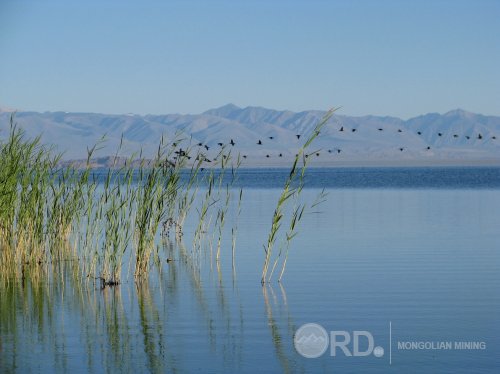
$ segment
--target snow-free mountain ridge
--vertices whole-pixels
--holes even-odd
[[[58,150],[64,152],[64,160],[86,158],[86,150],[105,136],[106,141],[98,156],[114,155],[123,135],[123,146],[119,154],[127,156],[141,149],[146,157],[154,155],[162,135],[167,142],[182,138],[181,147],[197,149],[200,142],[208,157],[221,148],[217,143],[229,144],[232,138],[235,144],[232,152],[245,155],[245,166],[287,166],[303,141],[326,112],[316,110],[297,112],[273,110],[260,107],[240,108],[233,103],[197,114],[136,115],[132,114],[116,115],[90,113],[40,112],[18,111],[13,120],[31,137],[42,134],[42,142],[56,145]],[[444,114],[430,113],[406,120],[393,117],[369,116],[354,117],[335,114],[310,149],[313,164],[318,166],[387,164],[392,165],[418,164],[427,165],[446,163],[463,164],[500,164],[500,117],[480,115],[457,109]],[[0,110],[0,140],[8,135],[11,110]]]

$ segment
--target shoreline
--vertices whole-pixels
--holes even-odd
[[[399,161],[391,160],[348,160],[336,162],[332,162],[312,161],[308,163],[308,168],[322,169],[341,168],[431,168],[435,167],[442,168],[450,168],[473,167],[479,168],[484,167],[500,167],[500,160],[493,159],[483,160],[445,160],[404,160]],[[254,162],[240,165],[239,169],[289,169],[294,162],[292,160],[277,162],[262,162],[264,163]],[[92,165],[91,169],[118,169],[124,166],[121,162],[115,165],[104,163],[100,164],[97,162],[92,161]],[[67,160],[60,163],[60,167],[67,167],[73,164],[78,169],[84,169],[86,166],[86,161],[80,160]],[[214,166],[207,164],[201,167],[205,169],[218,169],[219,165]],[[138,169],[138,164],[135,160],[131,165],[136,165]],[[191,165],[186,165],[185,169],[189,169]]]

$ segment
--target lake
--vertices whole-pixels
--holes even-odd
[[[241,169],[235,187],[244,188],[240,215],[235,198],[230,205],[225,233],[222,239],[220,262],[215,261],[215,247],[193,252],[192,243],[197,214],[187,216],[182,242],[168,237],[158,241],[162,262],[152,270],[148,281],[136,283],[133,276],[126,277],[119,286],[101,289],[98,284],[76,281],[70,270],[62,273],[62,279],[30,279],[0,283],[0,373],[198,372],[203,373],[307,372],[368,373],[495,373],[500,365],[500,168],[457,168],[359,168],[309,169],[302,195],[303,201],[313,201],[323,188],[328,194],[325,202],[306,212],[290,245],[286,271],[281,282],[277,282],[279,267],[270,282],[262,286],[260,280],[271,220],[287,170],[277,169]],[[327,336],[313,345],[299,345],[298,338],[319,338],[321,330],[296,330],[308,323],[319,324]],[[236,229],[235,261],[233,266],[231,253],[232,239],[230,229]],[[317,358],[303,357],[308,347]]]

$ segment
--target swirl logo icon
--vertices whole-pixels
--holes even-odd
[[[317,358],[324,354],[329,345],[329,339],[327,331],[319,324],[312,323],[308,323],[301,326],[296,332],[294,338],[294,346],[298,353],[307,358]]]

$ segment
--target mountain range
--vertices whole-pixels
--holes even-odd
[[[154,156],[162,135],[167,142],[176,142],[178,147],[201,149],[210,157],[215,155],[220,148],[219,143],[227,145],[233,140],[233,151],[246,156],[244,166],[288,166],[303,141],[326,112],[314,110],[298,112],[273,110],[260,107],[240,108],[233,103],[198,114],[180,114],[148,115],[126,114],[119,115],[86,113],[17,111],[14,116],[14,121],[30,138],[41,134],[42,142],[55,145],[58,151],[64,152],[64,160],[84,159],[88,148],[104,139],[96,156],[103,158],[115,154],[121,142],[120,156],[127,156],[142,150],[144,157]],[[333,116],[310,148],[313,165],[320,166],[353,165],[381,165],[500,164],[500,117],[477,114],[458,109],[443,114],[431,113],[406,120],[385,116],[348,116],[337,114]],[[5,139],[9,131],[12,109],[0,109],[0,139]]]

